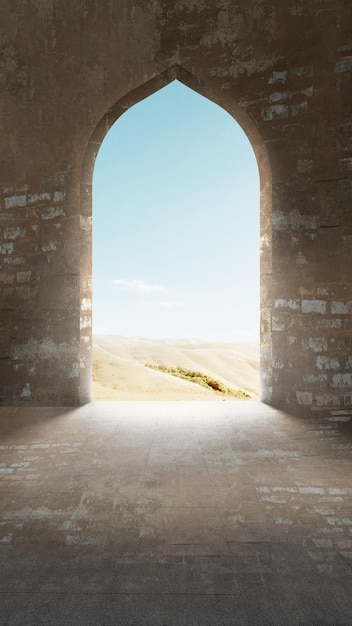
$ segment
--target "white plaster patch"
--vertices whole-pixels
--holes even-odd
[[[312,313],[325,314],[327,309],[327,302],[322,300],[313,299],[309,300],[307,299],[303,299],[301,309],[302,307],[302,313]]]
[[[337,329],[342,327],[342,321],[339,319],[322,319],[316,321],[316,325],[319,327],[324,328],[333,328]]]
[[[26,383],[26,384],[22,390],[21,395],[20,393],[20,398],[28,400],[32,399],[32,395],[31,390],[29,383]]]
[[[96,541],[93,539],[82,539],[82,537],[78,536],[71,535],[67,535],[65,539],[65,543],[68,545],[90,545],[94,543]]]
[[[296,264],[299,265],[307,265],[307,261],[306,258],[302,252],[298,252],[298,254],[296,260]]]
[[[270,402],[272,399],[273,391],[273,387],[269,385],[266,385],[262,391],[262,401],[265,402],[265,401]]]
[[[328,490],[330,495],[352,495],[352,489],[350,488],[329,488]]]
[[[11,266],[15,266],[22,265],[25,263],[25,259],[22,257],[5,257],[3,260],[4,265]],[[11,244],[12,246],[14,245],[12,244]],[[13,251],[13,246],[12,249]],[[0,247],[1,249],[1,245]]]
[[[305,349],[310,349],[314,351],[315,352],[320,352],[327,351],[328,347],[328,343],[326,338],[320,337],[309,337],[311,338],[306,338],[302,339],[302,348]]]
[[[327,523],[334,526],[334,525],[343,526],[352,526],[352,520],[348,518],[330,517],[327,518]]]
[[[272,219],[273,229],[277,231],[290,229],[294,231],[301,229],[313,229],[315,230],[319,228],[319,217],[315,215],[304,215],[295,210],[290,212],[289,214],[283,214],[282,212],[276,211],[273,215]],[[296,235],[292,232],[292,244],[297,246],[298,240]]]
[[[264,235],[260,237],[260,249],[263,250],[269,247],[270,243],[269,237],[266,235]]]
[[[59,191],[55,191],[53,198],[53,201],[56,202],[62,202],[65,198],[66,196],[66,192],[62,190],[57,190]]]
[[[90,311],[92,308],[92,302],[90,298],[83,298],[81,302],[81,310],[84,311]]]
[[[92,219],[93,218],[89,217],[80,216],[80,226],[81,230],[90,231],[92,226]]]
[[[270,84],[275,84],[279,83],[282,84],[286,82],[287,80],[287,72],[286,70],[284,71],[273,71],[272,75],[268,82]]]
[[[18,227],[9,227],[4,229],[4,239],[10,240],[14,240],[18,238],[20,236],[22,236],[26,234],[26,229],[25,229]]]
[[[14,244],[12,243],[5,243],[0,245],[0,254],[7,255],[9,255],[13,253],[14,249]]]
[[[317,513],[324,516],[331,515],[335,515],[335,510],[328,507],[313,507],[312,510],[315,513]]]
[[[276,316],[273,316],[272,319],[272,324],[271,324],[273,332],[274,331],[284,331],[285,329],[285,322],[283,319]]]
[[[267,502],[277,504],[283,504],[287,502],[287,499],[281,496],[269,495],[271,496],[264,496],[259,499],[260,502]]]
[[[289,92],[273,92],[270,96],[269,98],[270,102],[279,102],[286,99],[290,98],[293,95]]]
[[[328,418],[327,417],[328,421],[335,422],[346,422],[350,421],[351,417],[350,418],[349,411],[347,415],[346,415],[344,410],[340,411],[334,411],[332,416]]]
[[[47,192],[41,192],[43,193],[36,194],[32,194],[28,196],[28,203],[31,204],[36,204],[50,201],[51,197],[51,194]]]
[[[277,211],[273,213],[272,218],[272,226],[274,231],[286,230],[289,226],[289,217],[281,212]]]
[[[275,369],[284,369],[285,365],[285,364],[284,360],[279,358],[273,357],[272,360],[272,367]]]
[[[320,487],[314,487],[310,486],[312,487],[299,487],[299,491],[301,494],[308,495],[324,495],[324,489]]]
[[[312,404],[313,400],[313,395],[311,392],[303,391],[296,391],[296,397],[298,404],[302,405],[306,405],[308,406]]]
[[[58,242],[56,241],[49,241],[42,244],[42,251],[45,252],[53,251],[57,250]]]
[[[79,365],[78,363],[74,363],[70,368],[68,371],[67,377],[70,378],[78,378],[79,376]]]
[[[65,343],[57,344],[51,341],[45,341],[38,346],[38,356],[45,359],[58,358],[58,359],[65,358],[69,357],[75,354],[75,347]]]
[[[338,359],[333,357],[322,356],[318,356],[316,360],[317,369],[322,370],[336,370],[340,369],[340,363]]]
[[[313,95],[314,91],[314,90],[313,86],[309,86],[309,87],[302,90],[301,92],[302,94],[308,96],[306,97],[311,97]]]
[[[332,540],[328,539],[314,539],[312,540],[317,547],[322,548],[331,548],[333,547],[333,543]]]
[[[329,392],[326,392],[321,394],[317,394],[316,399],[316,403],[318,407],[339,406],[340,404],[340,400],[338,396],[334,394]]]
[[[300,300],[288,299],[278,298],[280,299],[275,300],[274,303],[274,308],[277,309],[287,309],[296,311],[300,309]]]
[[[91,318],[86,316],[82,316],[80,322],[80,327],[81,329],[90,328],[91,326]]]
[[[320,373],[316,374],[304,374],[303,377],[303,381],[307,384],[322,384],[326,383],[327,379],[327,375],[325,374]]]
[[[334,69],[335,73],[339,73],[351,71],[352,69],[352,56],[346,56],[339,59],[336,63],[334,67]]]
[[[340,168],[343,171],[351,171],[352,169],[352,157],[350,158],[343,158],[339,160]]]
[[[345,388],[352,388],[352,373],[340,373],[338,374],[334,374],[332,378],[332,382],[331,385],[332,387]]]
[[[65,212],[63,208],[61,207],[49,207],[43,211],[41,215],[41,219],[45,221],[46,220],[51,220],[57,217],[60,217],[65,216]]]
[[[268,121],[278,118],[280,119],[289,117],[289,106],[282,104],[276,104],[263,108],[261,112],[261,116],[263,120]]]
[[[5,197],[4,205],[6,209],[18,207],[22,207],[26,206],[27,202],[27,198],[26,195],[17,195],[6,198]]]
[[[331,304],[331,313],[334,314],[349,314],[352,309],[352,301],[344,302],[336,301],[332,301]]]

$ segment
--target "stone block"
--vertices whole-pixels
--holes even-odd
[[[304,391],[296,391],[296,398],[299,405],[311,406],[313,402],[313,394],[312,392]]]
[[[314,299],[302,299],[302,302],[301,307],[302,313],[309,314],[313,313],[322,314],[326,314],[327,310],[327,302],[322,300]]]
[[[336,407],[340,406],[340,399],[338,395],[330,392],[323,392],[325,393],[317,394],[315,398],[317,407]]]
[[[339,374],[334,374],[333,373],[331,386],[333,387],[346,388],[351,388],[352,390],[352,373],[337,373]]]

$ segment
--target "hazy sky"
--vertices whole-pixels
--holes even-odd
[[[156,338],[197,338],[213,340],[257,340],[259,332],[259,185],[257,165],[251,146],[240,127],[227,112],[178,82],[174,82],[131,108],[117,121],[104,140],[96,161],[93,182],[93,332]]]

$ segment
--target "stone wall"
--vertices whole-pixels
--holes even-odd
[[[0,8],[0,117],[1,129],[0,162],[0,400],[1,404],[74,405],[90,400],[91,294],[91,186],[95,155],[108,129],[127,108],[176,78],[224,107],[242,125],[256,152],[261,180],[261,319],[262,398],[275,406],[347,409],[352,406],[352,150],[351,75],[352,71],[351,8],[349,0],[135,0],[2,0]]]

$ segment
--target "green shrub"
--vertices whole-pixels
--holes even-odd
[[[145,366],[158,371],[169,374],[200,385],[210,390],[220,394],[235,397],[239,399],[247,399],[251,397],[250,395],[242,391],[229,388],[224,385],[219,381],[206,374],[200,372],[194,371],[181,367],[169,367],[158,365],[153,365],[146,362]]]

